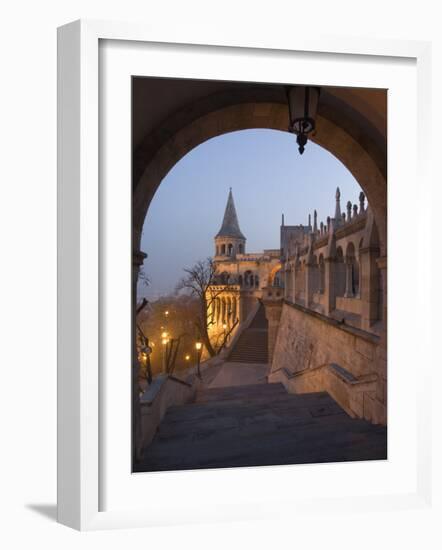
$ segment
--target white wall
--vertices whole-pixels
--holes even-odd
[[[221,4],[206,1],[93,0],[29,1],[2,2],[0,115],[1,155],[0,165],[1,199],[0,203],[1,267],[1,327],[0,338],[2,446],[1,517],[0,544],[5,548],[96,548],[98,544],[106,547],[193,548],[284,548],[295,545],[313,548],[351,548],[357,539],[357,548],[436,548],[440,538],[436,513],[398,513],[376,517],[376,527],[362,514],[353,516],[350,522],[339,516],[321,517],[319,530],[316,517],[304,516],[301,523],[294,518],[291,525],[270,523],[192,527],[99,533],[78,534],[50,521],[43,515],[33,510],[35,506],[53,506],[55,502],[56,364],[56,234],[56,27],[79,17],[103,19],[134,20],[165,29],[165,37],[174,28],[191,30],[216,42],[218,36],[263,38],[269,42],[296,32],[297,25],[310,26],[312,34],[347,34],[435,40],[434,65],[439,70],[434,80],[441,86],[442,49],[441,18],[436,13],[437,1],[392,1],[316,0],[312,2],[290,1],[224,0]],[[440,184],[433,202],[434,213],[442,203]],[[434,216],[432,235],[436,234],[441,222]],[[434,112],[441,122],[440,100]],[[440,163],[435,169],[442,182]],[[433,428],[440,433],[440,423],[434,422]],[[439,438],[438,463],[442,463]],[[434,475],[440,481],[440,470]]]

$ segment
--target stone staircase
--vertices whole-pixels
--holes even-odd
[[[349,417],[327,393],[288,394],[282,384],[276,383],[206,389],[197,394],[195,403],[169,408],[151,445],[145,450],[143,461],[136,466],[135,471],[156,471],[248,466],[386,459],[387,455],[387,435],[385,427],[373,425],[366,421]]]
[[[228,356],[228,361],[232,362],[247,363],[268,363],[268,323],[265,314],[264,306],[261,304],[256,314],[248,328],[244,330]]]

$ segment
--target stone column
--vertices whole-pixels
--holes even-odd
[[[239,296],[238,311],[239,322],[241,323],[244,322],[245,318],[245,308],[244,291],[240,290]]]
[[[380,271],[380,275],[382,283],[382,299],[381,310],[378,315],[382,318],[383,326],[380,335],[380,343],[378,351],[378,380],[376,396],[376,402],[375,421],[383,424],[387,424],[387,255],[376,259],[377,266]]]
[[[330,315],[336,306],[336,287],[335,289],[336,281],[335,272],[336,268],[336,264],[335,259],[331,257],[327,257],[324,261],[325,266],[324,289],[323,288],[324,296],[324,311],[326,315]]]
[[[360,249],[360,266],[361,274],[360,278],[361,282],[360,294],[362,303],[361,328],[365,330],[369,330],[373,323],[379,319],[379,289],[379,268],[376,260],[380,250],[376,247],[365,247]]]
[[[283,284],[284,298],[287,299],[288,297],[288,275],[287,266],[288,265],[284,264],[283,273]]]
[[[324,292],[325,269],[324,261],[322,259],[322,262],[319,262],[318,267],[318,290],[320,294],[323,294]]]
[[[345,264],[346,274],[345,289],[344,296],[347,297],[353,297],[352,284],[352,260],[347,258]]]
[[[293,263],[292,276],[292,302],[295,303],[296,301],[296,272],[297,268],[296,261]]]
[[[381,275],[382,285],[382,309],[379,313],[386,327],[387,321],[387,256],[382,256],[377,259],[376,262]]]
[[[137,348],[136,316],[137,300],[137,286],[139,273],[147,254],[139,250],[134,250],[133,255],[132,280],[132,408],[133,412],[132,425],[132,435],[133,457],[138,460],[141,454],[141,416],[139,396],[139,368]]]
[[[312,267],[310,263],[306,261],[305,268],[305,304],[304,304],[306,308],[310,307],[312,295]]]
[[[278,289],[268,287],[263,289],[263,303],[265,307],[265,313],[268,323],[268,359],[270,366],[273,364],[273,356],[278,332],[283,303],[282,297],[278,297],[277,294]],[[270,371],[273,371],[271,366]]]

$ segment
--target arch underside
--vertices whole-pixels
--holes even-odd
[[[142,228],[149,205],[162,180],[178,161],[195,147],[212,138],[234,131],[260,128],[287,131],[288,114],[286,105],[279,101],[260,101],[247,102],[243,96],[241,102],[211,111],[189,120],[179,128],[175,119],[182,117],[179,113],[172,117],[162,132],[161,137],[148,135],[134,152],[134,189],[133,206],[134,246],[139,250]],[[387,200],[386,169],[386,139],[365,120],[361,121],[361,116],[348,117],[343,110],[342,120],[337,120],[338,116],[327,102],[324,107],[318,111],[315,130],[310,139],[327,150],[343,163],[355,178],[364,191],[371,206],[379,233],[380,246],[382,255],[386,255],[386,222]],[[294,155],[298,153],[294,142]],[[175,127],[175,131],[166,129]],[[200,114],[196,108],[196,115]]]

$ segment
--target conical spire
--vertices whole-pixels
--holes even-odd
[[[241,239],[245,239],[245,237],[240,230],[236,211],[232,193],[232,188],[230,188],[226,207],[222,224],[221,228],[215,237],[229,237]]]

